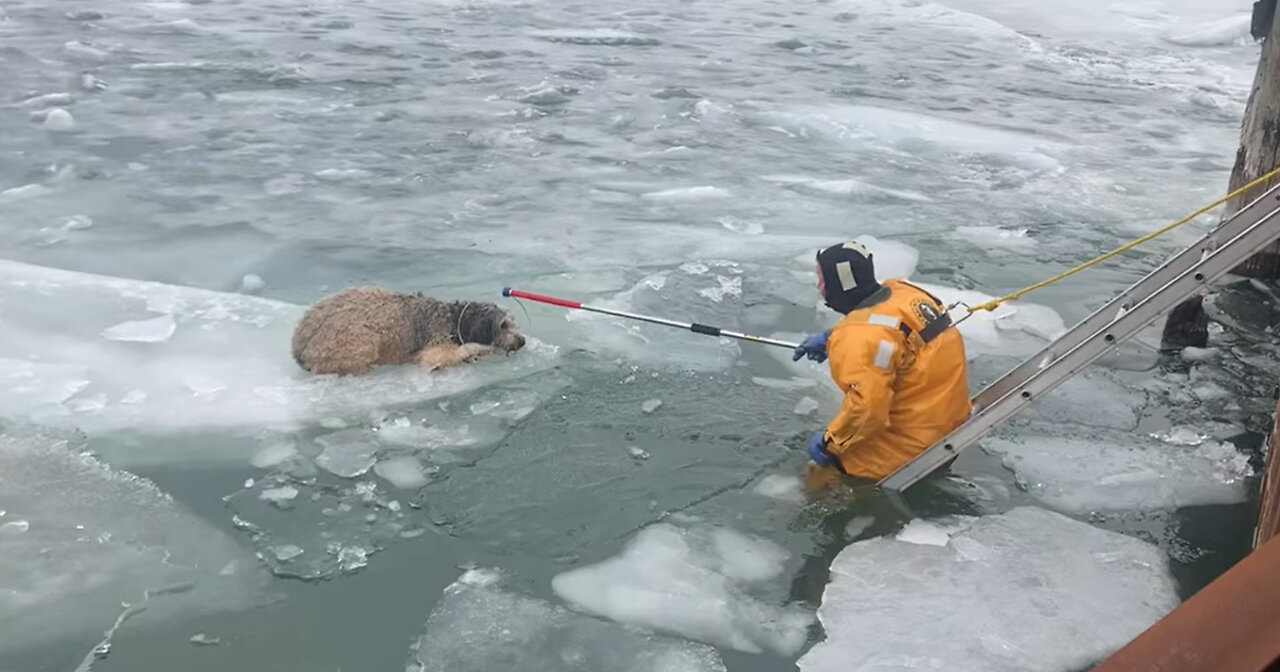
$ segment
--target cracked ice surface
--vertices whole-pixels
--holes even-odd
[[[88,454],[82,437],[41,432],[7,431],[0,436],[0,570],[0,659],[21,648],[69,640],[85,651],[96,644],[121,613],[123,602],[146,607],[128,620],[130,628],[162,626],[174,618],[250,608],[263,599],[264,579],[251,554],[157,488],[152,482],[112,468]]]

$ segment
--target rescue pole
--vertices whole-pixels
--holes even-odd
[[[585,305],[576,301],[504,287],[502,291],[503,296],[539,302],[575,310],[581,310],[634,320],[647,322],[686,330],[699,334],[711,336],[721,336],[795,350],[800,344],[771,339],[727,330],[712,326],[695,323],[687,323],[622,311]]]

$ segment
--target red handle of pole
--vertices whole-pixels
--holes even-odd
[[[502,291],[503,296],[521,298],[573,309],[581,309],[581,303],[579,302],[559,298],[541,294],[532,293],[505,287]]]

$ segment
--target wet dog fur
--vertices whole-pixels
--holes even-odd
[[[513,353],[524,347],[525,339],[518,331],[511,314],[494,303],[440,300],[417,293],[409,294],[376,287],[354,287],[335,293],[312,304],[296,325],[291,346],[293,360],[305,370],[314,374],[360,375],[379,365],[418,364],[432,370],[473,362],[495,352]]]

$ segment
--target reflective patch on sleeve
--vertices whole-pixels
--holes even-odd
[[[893,316],[881,314],[871,314],[868,318],[868,323],[876,325],[885,326],[892,328],[898,328],[899,320]]]
[[[883,369],[889,368],[894,350],[894,344],[887,340],[881,340],[878,346],[874,363],[876,367]]]

